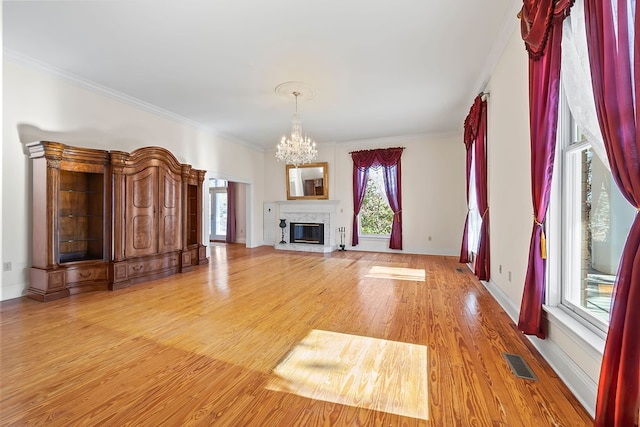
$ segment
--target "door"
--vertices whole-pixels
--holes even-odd
[[[158,167],[149,167],[137,173],[125,176],[126,193],[132,196],[127,198],[125,207],[126,241],[126,257],[134,257],[155,254],[157,250],[157,218],[156,214],[158,187]]]
[[[226,187],[215,187],[210,190],[210,201],[211,205],[210,216],[210,222],[211,226],[210,239],[212,241],[226,241],[227,225],[227,192]]]
[[[175,175],[171,172],[161,168],[159,175],[159,216],[158,249],[159,253],[169,252],[178,250],[182,247],[181,240],[181,211],[180,207],[181,195],[181,177]]]

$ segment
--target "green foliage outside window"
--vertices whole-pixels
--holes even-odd
[[[384,189],[379,181],[376,184],[376,175],[372,169],[370,171],[364,198],[360,213],[360,230],[361,234],[372,235],[390,235],[391,231],[393,216],[393,212],[389,206]]]

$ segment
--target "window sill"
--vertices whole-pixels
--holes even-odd
[[[591,329],[578,320],[564,309],[559,306],[548,306],[546,305],[542,307],[548,315],[549,322],[558,327],[566,334],[574,338],[582,347],[591,351],[595,356],[602,357],[604,350],[605,342],[606,338]]]
[[[389,235],[359,235],[359,239],[361,240],[380,241],[387,241],[391,238],[390,237]]]

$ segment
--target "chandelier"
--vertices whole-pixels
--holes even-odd
[[[293,94],[295,98],[296,106],[295,112],[293,116],[292,126],[290,138],[283,136],[277,147],[276,157],[278,161],[283,161],[288,164],[292,164],[296,167],[303,164],[310,163],[317,157],[316,143],[312,139],[303,134],[300,118],[297,109],[298,96],[302,94],[294,90]]]

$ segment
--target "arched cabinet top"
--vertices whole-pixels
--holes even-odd
[[[154,146],[149,146],[137,149],[129,153],[118,151],[111,151],[111,164],[115,167],[138,169],[143,169],[150,166],[157,166],[162,164],[166,165],[172,172],[180,175],[185,167],[192,169],[190,165],[183,164],[168,150],[162,147]]]

